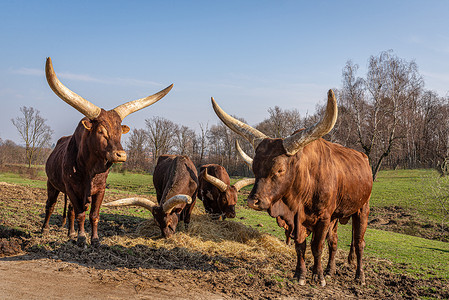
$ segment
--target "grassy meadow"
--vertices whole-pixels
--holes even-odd
[[[441,201],[445,201],[449,193],[449,180],[445,178],[440,178],[435,170],[394,170],[380,172],[378,178],[374,184],[370,205],[372,209],[387,207],[401,207],[413,212],[422,218],[433,222],[448,223],[442,210]],[[365,237],[366,245],[365,255],[381,261],[391,261],[391,271],[401,274],[405,273],[418,278],[437,278],[449,280],[449,243],[370,228],[369,226]],[[125,194],[156,195],[152,182],[152,176],[148,174],[122,173],[113,172],[109,175],[107,192],[116,192]],[[235,220],[246,225],[271,234],[282,240],[285,238],[284,233],[277,225],[275,219],[270,217],[266,212],[259,212],[249,209],[245,205],[245,200],[252,186],[242,189],[236,210],[238,215]],[[0,181],[15,184],[42,188],[46,188],[45,175],[41,168],[36,179],[30,179],[15,173],[0,173]],[[339,248],[348,252],[351,238],[351,225],[340,225],[338,230],[339,240]],[[128,211],[130,215],[137,215],[142,218],[151,218],[151,214],[144,209],[130,207],[120,211],[108,210],[109,216],[113,211],[122,214]],[[60,213],[62,207],[58,205],[56,213]],[[197,206],[202,207],[201,201],[197,199]],[[233,178],[234,182],[240,178]],[[375,270],[375,266],[371,267]]]

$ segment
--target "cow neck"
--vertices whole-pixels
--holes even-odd
[[[75,144],[76,154],[75,166],[77,169],[77,171],[91,179],[97,174],[106,172],[112,164],[107,162],[103,159],[101,159],[89,150],[88,145],[86,140],[88,131],[84,127],[80,122],[72,138]]]

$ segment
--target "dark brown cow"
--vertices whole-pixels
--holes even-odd
[[[195,204],[198,184],[197,172],[193,163],[187,156],[175,155],[162,155],[158,158],[153,177],[153,183],[156,190],[158,204],[154,203],[152,200],[144,198],[129,198],[117,200],[109,203],[104,204],[104,206],[127,206],[132,205],[145,207],[151,211],[161,230],[163,236],[169,238],[175,233],[177,225],[179,221],[184,221],[186,229],[190,222],[191,212]]]
[[[225,113],[212,99],[213,108],[219,117],[229,128],[246,138],[256,148],[252,168],[257,180],[247,200],[249,207],[258,210],[271,210],[278,201],[282,201],[293,214],[293,235],[298,259],[295,274],[301,284],[305,284],[306,269],[304,260],[307,230],[313,233],[311,247],[314,258],[313,277],[324,287],[325,281],[321,261],[323,245],[327,235],[330,242],[336,246],[336,219],[345,222],[352,216],[353,232],[352,246],[357,257],[356,279],[365,284],[365,277],[362,268],[362,256],[365,244],[364,239],[369,213],[369,200],[372,188],[372,174],[366,155],[359,152],[325,140],[321,138],[333,128],[337,117],[337,106],[334,94],[330,89],[325,115],[320,122],[285,139],[272,139],[257,130]],[[292,221],[291,216],[287,216],[286,221]]]
[[[200,167],[199,184],[199,189],[198,196],[200,200],[202,200],[206,211],[213,219],[217,219],[221,216],[223,220],[227,217],[232,218],[236,217],[235,208],[237,201],[238,190],[248,185],[254,184],[255,179],[243,179],[237,182],[233,185],[230,185],[230,178],[224,167],[217,164],[208,164]]]
[[[72,239],[76,236],[74,225],[75,214],[79,229],[77,242],[80,246],[84,246],[86,240],[84,227],[85,213],[91,202],[92,206],[89,216],[92,229],[91,236],[91,243],[95,246],[100,245],[97,230],[99,219],[99,211],[103,198],[109,169],[113,163],[126,161],[126,153],[121,146],[121,134],[129,132],[129,127],[120,123],[128,115],[152,104],[164,97],[171,89],[172,85],[152,96],[128,102],[108,111],[103,110],[66,88],[57,78],[50,57],[46,63],[46,75],[48,83],[54,92],[63,100],[86,116],[79,123],[73,135],[60,138],[48,159],[46,165],[48,198],[46,204],[46,214],[42,230],[43,234],[49,231],[49,221],[60,192],[67,194],[70,200],[69,211],[69,235]]]

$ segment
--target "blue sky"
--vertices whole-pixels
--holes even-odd
[[[245,118],[252,126],[268,116],[267,109],[276,105],[286,109],[296,108],[303,114],[315,112],[315,104],[324,102],[328,88],[341,88],[342,70],[348,59],[360,65],[359,76],[365,75],[368,58],[390,48],[400,58],[416,61],[427,88],[443,96],[449,95],[449,1],[167,1],[0,1],[0,100],[2,107],[0,114],[0,138],[20,142],[20,138],[10,119],[20,115],[19,107],[31,106],[39,110],[54,132],[54,143],[60,136],[72,134],[82,115],[58,98],[47,85],[43,72],[46,57],[52,57],[54,68],[61,81],[72,90],[98,106],[108,110],[122,103],[152,94],[174,82],[174,88],[164,99],[150,107],[128,116],[123,122],[132,128],[145,128],[145,119],[160,116],[197,130],[199,123],[212,125],[219,122],[210,105],[211,95],[228,113]]]

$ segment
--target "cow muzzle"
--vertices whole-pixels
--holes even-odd
[[[231,205],[233,206],[229,206],[227,210],[225,212],[225,216],[228,218],[235,218],[236,215],[235,210],[235,205]]]
[[[117,151],[112,152],[110,161],[114,163],[116,163],[125,162],[127,158],[127,155],[125,151],[121,150]]]
[[[249,198],[248,197],[247,202],[248,207],[252,208],[252,209],[260,211],[265,210],[267,210],[269,207],[268,202],[258,198]]]

